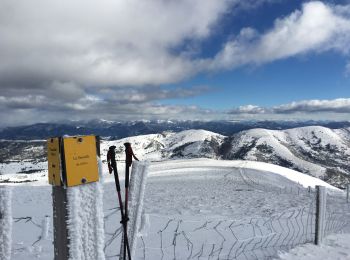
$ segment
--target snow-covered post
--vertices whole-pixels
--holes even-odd
[[[69,241],[69,260],[76,260],[91,259],[98,260],[105,260],[104,251],[104,231],[103,198],[103,187],[101,183],[97,182],[73,187],[68,187],[67,190],[68,226],[67,224]]]
[[[349,203],[350,197],[349,199],[350,195],[350,184],[347,184],[347,203]]]
[[[315,239],[315,243],[316,245],[320,245],[324,236],[325,227],[326,215],[326,195],[327,197],[326,188],[323,186],[316,186],[316,226]]]
[[[128,218],[129,216],[128,233],[128,238],[130,247],[130,251],[131,259],[133,259],[135,254],[137,243],[137,234],[140,227],[143,208],[144,195],[146,183],[147,182],[148,166],[149,166],[148,162],[142,162],[134,161],[133,163],[131,177],[130,181],[129,196],[128,203],[129,207]],[[122,239],[120,254],[120,260],[123,256],[124,244],[124,240]]]
[[[52,185],[54,236],[55,260],[83,260],[88,259],[101,260],[105,260],[104,249],[104,226],[103,203],[103,184],[98,181],[102,179],[102,164],[100,158],[99,138],[92,136],[80,136],[74,137],[52,138],[48,140],[49,152],[49,181]],[[46,235],[46,230],[43,230],[43,234]]]
[[[11,204],[12,192],[10,188],[6,186],[0,186],[0,259],[3,260],[10,260],[11,256],[12,233],[12,211]]]

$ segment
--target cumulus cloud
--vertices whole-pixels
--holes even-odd
[[[183,50],[173,51],[186,40],[199,41],[210,36],[212,28],[221,16],[234,5],[240,2],[236,0],[210,1],[193,0],[165,1],[161,0],[139,1],[134,0],[126,1],[64,0],[59,2],[50,0],[18,1],[0,0],[0,104],[2,124],[18,122],[43,121],[49,118],[63,118],[69,115],[73,117],[82,116],[102,117],[107,113],[124,119],[159,115],[163,113],[167,115],[179,112],[200,110],[200,108],[158,105],[162,99],[184,98],[200,95],[208,91],[207,87],[187,87],[171,89],[160,88],[160,84],[178,82],[196,73],[200,68],[194,65],[192,54]]]
[[[127,1],[88,0],[62,1],[45,0],[23,1],[0,0],[0,114],[3,124],[16,122],[43,121],[53,118],[65,118],[68,114],[72,116],[99,117],[107,113],[110,118],[135,119],[155,116],[159,117],[177,114],[197,117],[214,112],[191,106],[166,106],[161,104],[163,99],[195,97],[212,90],[207,87],[187,87],[168,89],[159,86],[169,83],[179,82],[198,73],[231,69],[249,64],[261,64],[301,54],[335,50],[344,55],[348,55],[350,43],[350,6],[328,5],[319,1],[305,3],[302,8],[283,18],[277,19],[273,27],[266,32],[259,32],[252,28],[243,28],[239,35],[225,43],[221,51],[212,57],[203,58],[199,55],[178,47],[188,41],[201,41],[209,38],[218,22],[226,12],[233,12],[242,8],[248,9],[266,2],[274,2],[280,0],[251,0],[247,1],[229,0],[189,0],[167,1],[160,0],[140,1],[133,0]],[[247,105],[231,111],[232,114],[267,114],[267,109],[252,105]]]
[[[304,3],[301,10],[297,10],[288,16],[276,20],[272,29],[262,34],[251,28],[246,28],[242,29],[240,34],[231,41],[227,42],[222,51],[218,53],[210,66],[213,69],[228,69],[249,64],[262,64],[289,57],[309,53],[317,53],[331,50],[335,50],[342,54],[347,55],[350,49],[350,6],[340,6],[328,5],[322,2],[316,1]]]
[[[65,103],[64,106],[56,107],[57,104],[47,107],[50,109],[41,109],[37,107],[24,107],[22,104],[21,108],[14,109],[9,111],[0,110],[0,117],[2,118],[2,122],[1,126],[20,125],[36,122],[51,122],[73,120],[90,120],[98,118],[115,121],[116,120],[121,120],[166,119],[188,120],[190,118],[195,118],[198,120],[207,120],[212,117],[217,112],[195,106],[167,105],[152,103],[136,103],[132,104],[128,103],[121,104],[99,100],[98,101],[87,98],[78,103]]]
[[[292,113],[317,113],[321,112],[342,113],[350,113],[350,98],[338,98],[340,99],[328,100],[308,100],[300,101],[273,107],[272,111],[275,113],[285,114]]]
[[[195,69],[190,58],[178,53],[172,54],[170,50],[187,39],[201,39],[209,36],[211,27],[228,7],[233,0],[214,1],[189,0],[169,1],[156,0],[148,1],[103,1],[86,0],[68,1],[36,0],[32,2],[22,1],[1,0],[0,19],[0,33],[1,37],[0,48],[0,83],[2,88],[27,87],[31,84],[37,87],[44,87],[53,82],[73,82],[79,85],[133,85],[160,84],[178,81],[194,73]]]
[[[164,99],[183,98],[188,98],[206,93],[213,90],[207,86],[202,86],[187,88],[172,88],[150,87],[140,88],[136,87],[120,88],[116,90],[112,88],[104,88],[99,90],[98,95],[89,92],[94,91],[94,89],[87,89],[83,96],[79,90],[75,90],[74,84],[66,83],[63,88],[67,87],[71,88],[68,92],[75,98],[66,98],[66,92],[51,91],[51,95],[27,95],[10,97],[0,96],[0,115],[2,119],[2,125],[6,125],[21,124],[33,121],[35,122],[40,121],[74,120],[103,118],[110,120],[125,120],[148,119],[152,118],[157,119],[164,119],[168,118],[179,119],[184,119],[188,117],[200,118],[205,115],[214,113],[212,111],[193,106],[165,105],[160,104],[159,101]]]
[[[340,99],[326,100],[309,100],[297,101],[286,104],[282,104],[277,106],[269,107],[262,107],[253,105],[241,106],[228,111],[228,114],[232,114],[236,115],[243,114],[257,114],[255,115],[264,114],[295,114],[299,113],[304,114],[327,113],[350,114],[350,98],[338,98]]]
[[[246,105],[244,106],[240,106],[237,108],[233,109],[228,112],[230,114],[261,114],[266,113],[266,109],[265,108],[254,105]]]
[[[172,51],[186,40],[202,40],[208,38],[223,14],[244,8],[251,8],[265,2],[275,2],[275,0],[256,0],[242,1],[232,0],[214,1],[189,0],[169,1],[156,0],[148,1],[95,1],[91,0],[63,1],[57,2],[50,0],[21,1],[1,0],[0,21],[0,87],[8,92],[14,88],[35,90],[57,84],[74,84],[83,90],[87,86],[112,86],[116,87],[154,85],[177,82],[203,71],[228,69],[251,63],[264,63],[310,51],[320,51],[332,48],[346,52],[349,45],[349,14],[347,6],[329,6],[319,2],[305,3],[301,11],[296,11],[287,17],[276,20],[274,28],[264,34],[260,34],[251,28],[244,28],[234,40],[226,43],[223,49],[213,58],[203,59],[184,50]]]

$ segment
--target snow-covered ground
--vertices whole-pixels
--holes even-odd
[[[125,156],[123,142],[130,142],[136,155],[142,160],[159,161],[173,159],[206,158],[232,160],[243,160],[258,161],[275,164],[302,172],[325,180],[332,185],[343,188],[350,181],[348,159],[350,155],[350,129],[339,129],[333,130],[325,127],[315,126],[310,126],[284,130],[253,129],[240,132],[232,136],[224,136],[213,132],[202,130],[188,130],[176,133],[168,132],[135,136],[113,141],[101,140],[101,148],[102,160],[105,160],[108,147],[112,145],[116,145],[116,160],[124,160]],[[9,181],[1,174],[34,174],[38,176],[46,173],[46,159],[45,140],[25,141],[17,140],[10,141],[2,140],[4,148],[0,155],[2,162],[0,166],[0,183]],[[24,179],[19,181],[29,181]]]
[[[218,258],[223,259],[252,259],[276,256],[279,250],[286,251],[300,244],[312,241],[313,237],[315,196],[313,192],[309,193],[306,187],[318,185],[327,186],[331,194],[342,194],[342,192],[320,180],[282,167],[264,163],[244,161],[228,161],[204,159],[193,159],[191,160],[177,160],[151,163],[145,194],[144,211],[135,259],[186,259],[190,257],[198,259]],[[48,236],[42,236],[47,226],[48,218],[52,220],[51,188],[48,184],[45,176],[38,174],[28,176],[27,179],[36,178],[36,182],[31,183],[11,184],[13,189],[13,246],[12,259],[53,259],[52,228],[48,229]],[[113,176],[108,174],[106,165],[104,171],[104,190],[105,254],[107,258],[115,259],[119,253],[121,232],[119,211]],[[17,175],[6,175],[7,179],[16,180]],[[121,173],[125,166],[119,162],[118,168]]]
[[[289,252],[281,253],[279,256],[280,259],[285,260],[346,260],[350,259],[350,234],[337,234],[335,235],[330,235],[323,241],[322,245],[318,246],[312,244],[308,244],[302,245],[290,250]]]

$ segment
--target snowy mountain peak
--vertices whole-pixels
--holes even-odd
[[[109,146],[115,145],[118,160],[124,160],[124,142],[130,142],[138,159],[155,161],[171,159],[196,158],[207,158],[233,160],[246,160],[266,162],[292,169],[320,178],[335,186],[344,188],[346,184],[350,182],[350,167],[348,161],[350,157],[350,128],[333,129],[317,126],[310,126],[285,130],[252,129],[240,132],[231,136],[225,136],[205,130],[187,130],[177,133],[169,131],[161,132],[157,134],[139,135],[112,141],[102,140],[101,147],[102,154],[106,153]],[[46,167],[46,147],[44,141],[30,141],[26,142],[14,141],[1,141],[2,148],[0,152],[0,174],[15,173],[30,173],[44,171]]]

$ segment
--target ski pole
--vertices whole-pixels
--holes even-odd
[[[128,196],[129,180],[129,168],[127,163],[126,162],[125,175],[125,217],[126,221],[125,223],[125,227],[127,230],[128,213]],[[124,251],[125,253],[126,246],[125,242],[124,245]],[[123,259],[125,260],[125,254]]]
[[[131,257],[129,243],[127,233],[127,221],[128,221],[127,217],[124,213],[123,209],[123,205],[121,197],[121,192],[119,178],[116,167],[114,166],[112,166],[114,174],[116,187],[121,214],[121,223],[123,227],[124,231],[124,246],[123,259],[127,258],[126,257],[126,250],[128,254],[128,259],[131,260]]]

